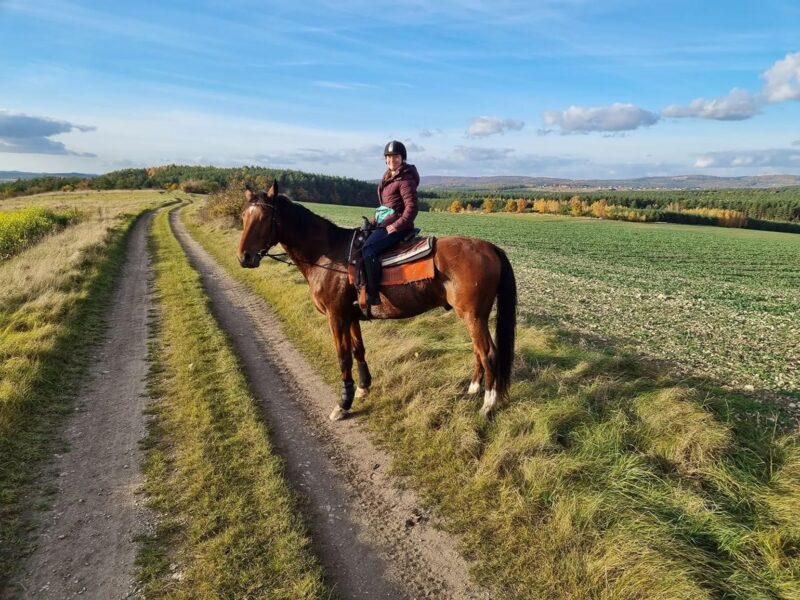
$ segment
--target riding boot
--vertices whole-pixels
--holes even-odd
[[[366,279],[366,300],[368,305],[377,305],[381,304],[379,292],[381,276],[381,264],[378,256],[369,256],[364,258],[364,264]]]

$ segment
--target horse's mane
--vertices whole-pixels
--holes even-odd
[[[330,241],[335,242],[348,238],[352,234],[353,228],[343,228],[337,225],[328,219],[293,201],[287,196],[283,194],[278,194],[275,198],[275,204],[280,210],[281,218],[286,220],[293,228],[297,228],[301,231],[307,231],[319,228],[321,227],[327,231]]]

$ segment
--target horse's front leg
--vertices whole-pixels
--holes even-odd
[[[366,396],[371,386],[372,381],[372,377],[365,359],[365,348],[363,342],[359,320],[353,320],[350,329],[353,354],[356,361],[359,379],[355,397],[360,398]]]
[[[352,348],[350,326],[350,321],[341,315],[329,314],[329,323],[335,344],[342,376],[342,390],[339,404],[328,417],[333,421],[344,419],[351,407],[355,396],[355,385],[352,375]]]

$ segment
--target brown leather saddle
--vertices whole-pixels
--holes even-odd
[[[380,255],[380,261],[382,266],[380,286],[387,286],[398,285],[433,278],[434,272],[433,257],[436,237],[431,236],[419,237],[420,229],[414,228],[407,233],[400,243]],[[360,301],[365,294],[364,284],[365,278],[361,249],[370,231],[362,228],[356,232],[352,241],[348,259],[348,276],[350,283],[356,287]]]

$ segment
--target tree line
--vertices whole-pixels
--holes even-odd
[[[272,169],[261,167],[223,168],[198,166],[168,165],[159,167],[123,169],[111,172],[93,178],[61,177],[44,177],[0,183],[0,199],[24,195],[55,191],[106,190],[119,189],[155,189],[180,190],[196,193],[212,193],[227,189],[231,182],[245,180],[264,187],[276,179],[280,188],[296,200],[347,205],[372,206],[377,203],[375,185],[357,179],[308,173],[294,170]]]
[[[567,203],[574,198],[589,204],[603,200],[608,204],[633,209],[675,212],[698,209],[736,210],[749,219],[780,221],[800,221],[800,186],[752,189],[696,190],[606,190],[584,192],[566,191],[539,191],[528,193],[499,193],[486,197],[477,193],[443,190],[426,190],[420,194],[431,209],[448,210],[454,199],[476,208],[480,207],[487,198],[491,198],[496,206],[504,208],[508,200],[524,199],[533,202],[538,199],[559,201]]]
[[[611,203],[604,197],[590,201],[584,196],[573,195],[569,199],[540,197],[533,199],[519,197],[513,198],[491,197],[463,199],[458,197],[430,199],[426,200],[428,210],[435,212],[467,213],[474,212],[490,213],[495,212],[522,213],[528,212],[578,217],[590,217],[603,219],[639,222],[664,222],[767,230],[796,233],[800,233],[800,221],[778,221],[748,217],[744,211],[728,208],[706,207],[688,207],[677,202],[671,202],[664,208],[655,208],[651,206],[640,208]]]

